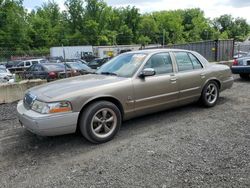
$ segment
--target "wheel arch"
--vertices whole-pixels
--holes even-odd
[[[207,80],[204,84],[202,88],[203,89],[206,85],[208,83],[212,81],[216,82],[219,88],[220,91],[221,87],[221,83],[219,79],[215,78],[211,78]]]
[[[84,103],[84,104],[81,109],[79,114],[77,122],[77,126],[76,131],[79,130],[79,124],[81,116],[83,112],[87,107],[95,102],[100,101],[107,101],[112,103],[116,105],[120,111],[121,112],[122,120],[124,116],[124,109],[122,103],[116,98],[112,96],[98,96],[100,97],[93,98]]]

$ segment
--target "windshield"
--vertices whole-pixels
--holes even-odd
[[[71,63],[66,63],[72,68],[78,70],[82,70],[91,71],[91,67],[90,69],[87,65],[81,63],[73,62]]]
[[[105,74],[109,73],[111,75],[115,75],[123,77],[132,77],[141,65],[147,56],[147,54],[141,53],[129,53],[127,54],[123,54],[116,57],[112,59],[101,67],[97,72],[99,74]]]

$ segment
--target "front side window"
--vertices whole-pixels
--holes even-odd
[[[180,72],[182,71],[193,70],[193,65],[191,60],[189,56],[186,52],[174,52],[176,60],[178,67],[178,71]]]
[[[171,58],[169,54],[170,53],[160,53],[152,56],[146,64],[145,63],[144,69],[147,68],[153,68],[155,71],[156,75],[162,74],[171,73],[173,72],[173,68]]]
[[[25,66],[30,66],[32,64],[29,62],[25,62]]]

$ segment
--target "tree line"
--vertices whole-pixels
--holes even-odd
[[[29,11],[24,7],[22,0],[0,0],[0,49],[5,50],[13,50],[19,52],[30,50],[34,50],[47,51],[51,46],[84,45],[105,45],[128,44],[140,44],[144,45],[149,44],[171,44],[209,40],[233,38],[237,40],[242,40],[250,33],[250,26],[244,18],[234,18],[230,15],[223,15],[217,18],[213,19],[206,18],[203,11],[198,8],[179,10],[163,11],[141,14],[138,8],[129,6],[121,8],[116,8],[109,6],[102,0],[65,0],[65,10],[61,11],[59,5],[53,0],[47,2],[33,10]]]

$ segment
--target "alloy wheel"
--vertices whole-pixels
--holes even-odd
[[[117,125],[117,117],[115,113],[112,109],[108,108],[103,108],[96,112],[92,119],[91,124],[91,129],[93,134],[97,137],[101,138],[105,138],[111,135],[115,129]]]

